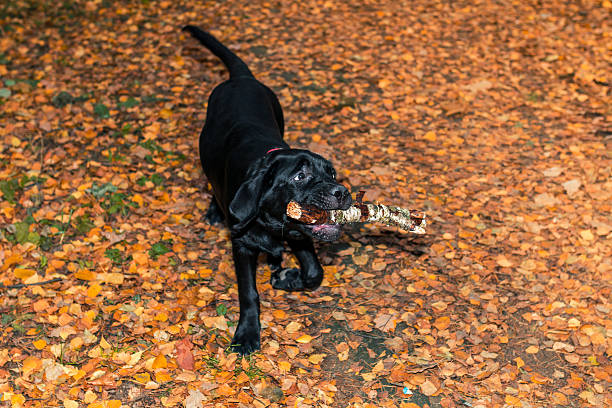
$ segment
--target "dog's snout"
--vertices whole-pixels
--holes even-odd
[[[339,205],[342,209],[346,209],[351,205],[352,201],[350,194],[347,188],[341,185],[333,186],[331,193],[336,199]]]

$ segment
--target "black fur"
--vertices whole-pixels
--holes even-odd
[[[335,170],[329,161],[310,151],[290,148],[283,140],[284,122],[282,110],[276,95],[266,86],[256,80],[245,63],[211,35],[194,26],[184,28],[223,61],[230,73],[230,78],[216,87],[209,97],[206,119],[199,141],[201,162],[205,173],[213,188],[214,197],[206,217],[211,222],[225,221],[230,230],[239,293],[240,317],[231,346],[241,354],[248,354],[260,348],[259,298],[255,278],[257,257],[260,252],[267,253],[273,268],[271,282],[274,288],[293,291],[317,288],[323,279],[323,271],[315,252],[312,238],[328,241],[337,239],[341,232],[340,227],[327,225],[313,227],[291,221],[285,214],[286,205],[292,200],[324,209],[347,209],[352,201],[348,190],[335,180]],[[281,258],[286,243],[297,258],[301,269],[282,269]]]

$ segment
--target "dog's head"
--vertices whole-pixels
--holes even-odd
[[[291,201],[314,206],[325,210],[346,209],[353,203],[350,194],[346,187],[336,182],[336,171],[329,161],[311,151],[296,149],[284,149],[267,154],[252,166],[245,180],[238,190],[229,206],[230,228],[233,233],[241,234],[253,221],[273,233],[282,234],[294,240],[308,236],[325,241],[335,241],[342,233],[339,225],[306,225],[289,219],[286,215],[286,206]]]

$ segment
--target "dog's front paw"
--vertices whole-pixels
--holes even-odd
[[[301,277],[301,273],[299,269],[290,268],[286,268],[278,271],[273,272],[271,276],[270,282],[273,288],[288,291],[299,291],[304,290],[304,284]]]
[[[248,325],[244,325],[239,324],[234,335],[230,348],[232,352],[236,352],[242,355],[248,355],[260,349],[260,332],[259,328],[253,327]]]

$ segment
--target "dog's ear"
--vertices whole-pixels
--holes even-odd
[[[242,233],[252,220],[258,215],[262,196],[271,181],[267,176],[270,172],[272,166],[270,164],[267,157],[263,157],[253,166],[252,170],[248,173],[246,178],[239,188],[229,206],[229,221],[230,231],[234,234],[238,235]]]

